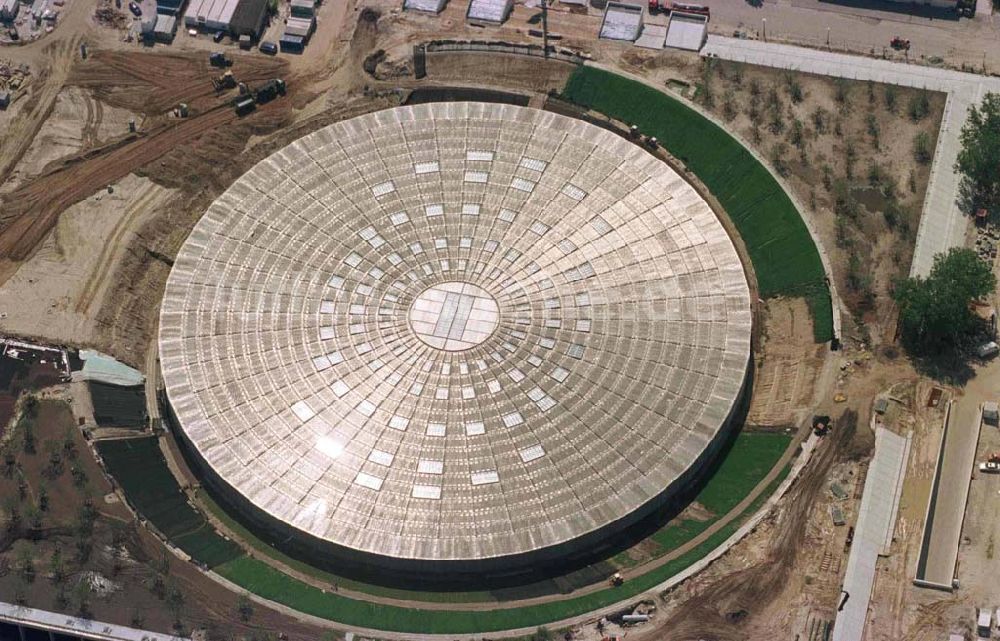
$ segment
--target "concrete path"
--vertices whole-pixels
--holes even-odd
[[[950,590],[954,577],[965,511],[981,426],[980,394],[970,393],[958,401],[953,403],[949,411],[936,474],[937,478],[931,494],[923,538],[925,547],[918,562],[917,583]]]
[[[958,208],[959,178],[952,169],[960,149],[959,135],[969,107],[980,102],[985,92],[1000,92],[1000,79],[941,69],[753,40],[735,39],[712,35],[702,50],[702,55],[757,65],[859,80],[865,80],[944,92],[948,95],[924,206],[921,217],[910,275],[927,276],[932,266],[934,256],[952,247],[964,245],[969,221]]]

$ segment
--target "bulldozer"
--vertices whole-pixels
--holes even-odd
[[[222,74],[212,79],[216,91],[219,92],[236,87],[237,84],[236,80],[231,71],[227,71]]]

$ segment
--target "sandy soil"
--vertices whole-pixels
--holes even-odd
[[[100,146],[128,132],[128,121],[136,115],[128,110],[107,106],[103,102],[93,99],[89,92],[74,87],[60,93],[47,123],[32,142],[21,161],[2,186],[0,192],[10,192],[26,178],[41,174],[49,163],[86,149]]]
[[[101,300],[113,283],[109,276],[145,222],[152,217],[174,196],[176,190],[164,188],[145,178],[128,175],[113,185],[113,194],[102,191],[68,208],[31,258],[9,279],[0,286],[0,310],[4,314],[0,327],[5,332],[28,336],[42,334],[48,340],[69,344],[87,344],[94,336],[96,303]],[[43,309],[45,314],[45,326],[39,327],[38,314]]]

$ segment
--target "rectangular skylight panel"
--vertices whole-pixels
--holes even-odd
[[[373,449],[369,455],[368,460],[377,464],[388,467],[391,466],[395,456],[392,453],[376,449]]]
[[[590,222],[591,227],[599,234],[603,236],[611,231],[612,229],[611,225],[601,216],[597,214]]]
[[[466,156],[467,161],[492,161],[494,158],[494,154],[492,151],[482,150],[468,150]]]
[[[519,453],[522,461],[526,463],[535,460],[544,456],[545,452],[541,445],[534,445],[520,450]]]
[[[586,196],[586,192],[580,188],[568,182],[562,189],[562,193],[577,201],[582,200]]]
[[[488,182],[489,172],[470,170],[465,172],[464,177],[465,182],[482,184]]]
[[[483,422],[475,421],[477,422],[468,422],[465,424],[466,434],[468,436],[481,435],[485,433],[485,426]]]
[[[416,175],[438,172],[439,170],[439,163],[436,161],[430,161],[426,162],[414,163],[414,170]]]
[[[529,230],[537,235],[542,236],[549,231],[550,227],[544,223],[540,221],[536,221],[530,226]]]
[[[528,157],[523,157],[520,162],[520,166],[527,169],[540,172],[545,170],[548,163],[542,160]]]
[[[377,491],[381,489],[383,483],[383,479],[363,472],[359,472],[355,480],[355,483],[364,487]]]
[[[496,470],[488,470],[471,473],[470,477],[471,483],[475,486],[495,483],[499,482],[499,476]]]
[[[522,424],[524,421],[522,415],[517,411],[503,415],[502,420],[505,426],[509,428]]]
[[[556,366],[550,374],[553,379],[561,383],[565,381],[569,373],[566,369]]]
[[[439,486],[421,485],[413,485],[411,497],[421,499],[438,500],[441,496],[441,489]]]
[[[408,214],[404,211],[400,211],[394,213],[390,215],[390,222],[395,226],[401,225],[409,220]]]
[[[473,216],[477,216],[480,214],[481,206],[476,203],[467,203],[463,204],[462,213],[464,215]]]
[[[428,423],[426,430],[426,433],[428,436],[441,437],[445,436],[446,432],[446,428],[445,424],[441,423]]]
[[[443,474],[443,466],[444,464],[442,460],[421,459],[418,463],[418,472],[425,474],[434,474],[438,475]]]
[[[501,209],[498,215],[498,219],[505,222],[512,222],[516,217],[516,212],[512,210],[504,208],[505,209]]]
[[[531,193],[535,187],[535,183],[515,176],[511,183],[511,187],[517,190],[529,193]]]
[[[380,183],[372,187],[372,191],[373,195],[377,198],[388,194],[396,190],[393,181],[385,181],[387,182]]]
[[[443,215],[444,213],[443,205],[439,204],[434,204],[425,206],[425,212],[427,217],[434,217]]]
[[[307,421],[315,415],[314,410],[304,401],[299,401],[292,405],[291,409],[296,416],[303,422]]]
[[[409,421],[408,419],[402,416],[398,415],[393,415],[390,419],[388,425],[390,428],[401,431],[405,431],[408,427]]]

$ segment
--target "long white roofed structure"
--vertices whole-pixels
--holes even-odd
[[[716,451],[742,393],[750,357],[751,309],[747,282],[735,248],[708,204],[671,168],[622,137],[581,121],[520,106],[474,103],[436,103],[381,111],[329,126],[295,142],[254,166],[211,205],[178,254],[163,299],[159,339],[163,376],[180,434],[211,482],[261,523],[327,554],[409,570],[450,572],[506,569],[580,550],[640,519],[677,495]]]

